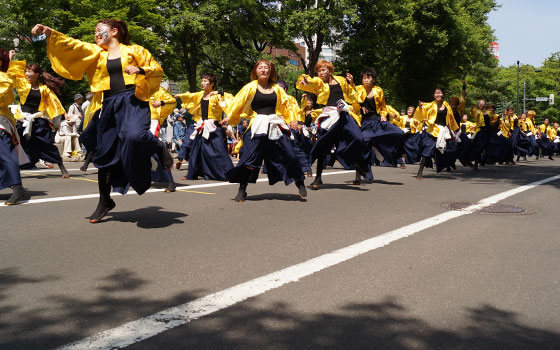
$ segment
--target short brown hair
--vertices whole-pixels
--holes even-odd
[[[332,75],[334,72],[334,67],[332,63],[324,59],[317,62],[314,68],[314,71],[317,73],[320,68],[327,68]]]
[[[272,61],[265,59],[261,59],[256,63],[251,71],[250,76],[251,80],[257,80],[257,75],[256,70],[258,66],[262,63],[263,63],[267,64],[270,70],[270,72],[269,83],[273,83],[277,81],[278,78],[277,75],[274,64]]]

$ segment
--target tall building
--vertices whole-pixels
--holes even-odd
[[[301,61],[299,56],[294,51],[282,48],[278,48],[273,46],[268,46],[264,51],[274,57],[286,57],[289,63],[303,70],[303,65]],[[295,43],[298,53],[302,56],[304,61],[307,60],[306,48],[297,43]]]
[[[490,51],[493,56],[498,60],[499,60],[499,43],[497,42],[494,42],[490,43]]]

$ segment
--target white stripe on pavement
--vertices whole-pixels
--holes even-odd
[[[54,202],[73,200],[94,198],[98,198],[100,194],[96,193],[94,194],[89,194],[69,196],[57,197],[46,198],[40,199],[33,199],[21,201],[18,205],[36,204]],[[187,190],[199,188],[217,187],[224,186],[232,185],[236,185],[235,183],[223,182],[219,182],[217,183],[209,183],[205,184],[193,185],[182,186],[175,188],[178,190]],[[351,173],[355,173],[355,170],[345,170],[343,171],[339,171],[327,172],[322,174],[323,176],[332,175]],[[147,193],[162,192],[166,190],[162,188],[156,189],[150,189],[145,192]],[[268,181],[268,178],[259,178],[256,182],[263,182]],[[125,195],[136,194],[136,192],[131,189]],[[7,205],[4,203],[0,203],[0,207],[13,207]],[[112,195],[119,195],[120,193],[113,192]]]
[[[58,350],[89,349],[115,349],[125,347],[149,338],[176,327],[210,314],[289,283],[297,281],[305,277],[363,254],[385,246],[397,240],[408,237],[416,233],[458,217],[469,214],[507,198],[546,183],[560,179],[558,175],[488,197],[460,211],[449,211],[377,236],[289,267],[284,269],[189,302],[125,324],[58,348]]]

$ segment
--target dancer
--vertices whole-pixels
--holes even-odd
[[[237,94],[227,109],[227,117],[222,120],[222,124],[237,125],[243,113],[250,119],[249,125],[242,137],[242,147],[240,151],[240,159],[236,167],[226,173],[227,179],[231,182],[240,184],[238,192],[234,200],[238,202],[244,202],[247,196],[246,188],[249,182],[255,183],[258,177],[261,166],[264,159],[270,186],[281,180],[287,185],[294,181],[298,188],[299,196],[304,199],[307,195],[304,183],[305,176],[290,139],[291,134],[287,123],[293,118],[294,112],[289,110],[288,98],[284,90],[276,84],[277,74],[273,62],[261,58],[253,68],[250,75],[252,81],[243,87]]]
[[[403,138],[401,142],[404,155],[404,162],[408,164],[414,164],[418,162],[420,158],[420,151],[421,133],[422,129],[421,122],[417,120],[413,117],[415,109],[413,106],[408,106],[406,115],[402,116],[399,124],[404,134]]]
[[[174,110],[177,104],[176,99],[163,88],[161,86],[150,98],[151,122],[150,130],[156,137],[160,138],[161,129],[161,125]],[[159,183],[167,183],[165,190],[166,193],[175,192],[176,187],[171,170],[172,169],[164,170],[161,161],[158,156],[154,154],[152,157],[152,161],[156,163],[157,168],[152,170],[151,177],[152,182]],[[152,169],[155,167],[152,164]]]
[[[373,147],[377,149],[384,158],[382,165],[389,166],[396,166],[399,161],[399,154],[398,150],[402,137],[404,133],[399,127],[388,120],[388,113],[392,115],[394,120],[398,121],[399,113],[392,108],[388,111],[383,91],[380,87],[375,85],[377,74],[375,69],[367,67],[361,72],[362,85],[354,86],[353,78],[351,80],[357,96],[359,103],[354,104],[354,109],[361,117],[361,132],[363,139],[363,158],[369,160],[367,178],[373,178],[370,166],[374,164],[375,154]],[[353,184],[358,185],[362,182],[360,172],[358,169]]]
[[[416,110],[414,117],[420,121],[424,121],[426,125],[426,130],[422,133],[421,154],[420,166],[416,177],[419,181],[423,179],[423,170],[425,166],[429,166],[429,159],[431,163],[431,158],[435,158],[436,162],[436,171],[438,172],[449,164],[450,155],[446,157],[446,153],[451,152],[456,152],[454,140],[454,134],[459,128],[455,121],[451,107],[447,102],[443,100],[444,94],[441,88],[434,89],[434,101],[429,103],[419,102],[419,106]]]
[[[302,170],[307,176],[311,171],[311,150],[312,146],[310,133],[304,125],[305,117],[305,111],[301,111],[297,100],[292,95],[287,95],[288,102],[288,109],[292,115],[288,124],[289,124],[290,130],[292,134],[291,138],[293,143],[294,149],[301,164]],[[279,80],[277,83],[287,94],[288,90],[288,85],[285,81]]]
[[[220,123],[223,113],[229,101],[233,100],[233,95],[226,93],[218,93],[214,88],[217,80],[214,74],[204,73],[201,78],[201,85],[202,91],[195,93],[186,92],[174,96],[181,99],[184,108],[188,109],[194,122],[187,130],[178,155],[177,170],[181,167],[182,159],[189,160],[187,175],[185,179],[191,180],[196,179],[200,176],[207,180],[226,180],[226,173],[234,166],[228,153],[225,135]]]
[[[536,112],[533,110],[529,110],[526,114],[525,122],[524,126],[524,130],[526,134],[529,139],[531,146],[531,150],[530,155],[535,155],[538,161],[540,153],[540,148],[537,142],[537,128],[536,124],[535,119]]]
[[[333,75],[334,67],[331,62],[322,59],[315,65],[314,70],[319,76],[313,78],[303,73],[298,79],[296,87],[317,96],[317,104],[322,105],[322,113],[316,118],[318,138],[312,149],[312,159],[317,159],[317,171],[315,179],[311,185],[311,189],[317,190],[322,184],[322,172],[326,164],[327,156],[331,154],[331,150],[336,146],[336,158],[345,169],[357,169],[360,175],[369,180],[373,179],[368,159],[363,155],[364,142],[360,127],[360,114],[351,113],[350,106],[361,103],[353,87],[353,76],[347,72],[346,78]]]
[[[163,72],[161,67],[147,50],[140,46],[130,44],[127,25],[122,20],[104,19],[98,22],[95,29],[95,44],[89,43],[74,39],[41,24],[36,24],[32,31],[34,35],[45,34],[47,38],[47,54],[55,72],[67,79],[80,80],[87,73],[91,91],[94,95],[90,107],[90,116],[83,121],[87,126],[81,138],[87,149],[97,149],[92,163],[99,169],[98,176],[100,197],[97,207],[89,219],[89,223],[98,223],[116,205],[110,196],[112,186],[115,191],[125,194],[130,186],[141,196],[151,185],[151,157],[155,152],[162,162],[165,170],[171,168],[173,160],[166,148],[150,131],[150,114],[149,97],[158,90]]]
[[[58,165],[63,179],[69,178],[69,174],[64,165],[57,147],[53,144],[51,135],[52,131],[52,119],[60,115],[65,115],[65,110],[57,96],[64,85],[64,81],[42,70],[38,64],[28,64],[24,61],[12,61],[10,65],[11,75],[14,81],[17,92],[20,98],[20,104],[16,110],[15,117],[18,121],[17,127],[21,143],[30,161],[29,166],[33,167],[41,159]],[[10,53],[10,61],[15,56],[13,49]]]
[[[13,52],[8,53],[0,48],[0,190],[10,187],[13,193],[5,203],[7,205],[14,205],[18,204],[27,197],[25,190],[22,185],[19,165],[28,162],[28,160],[20,145],[19,136],[16,129],[16,121],[9,107],[14,101],[13,89],[15,84],[11,76],[11,72],[8,73],[10,66],[10,58],[13,54]],[[21,161],[18,155],[18,148],[21,155]]]
[[[539,137],[537,141],[541,150],[542,157],[547,156],[551,160],[553,160],[554,150],[554,145],[552,142],[556,137],[556,132],[553,127],[549,125],[551,121],[546,117],[543,124],[538,127],[538,133]]]

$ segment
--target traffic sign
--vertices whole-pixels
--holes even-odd
[[[549,98],[550,97],[536,97],[536,101],[539,102],[548,102]]]

